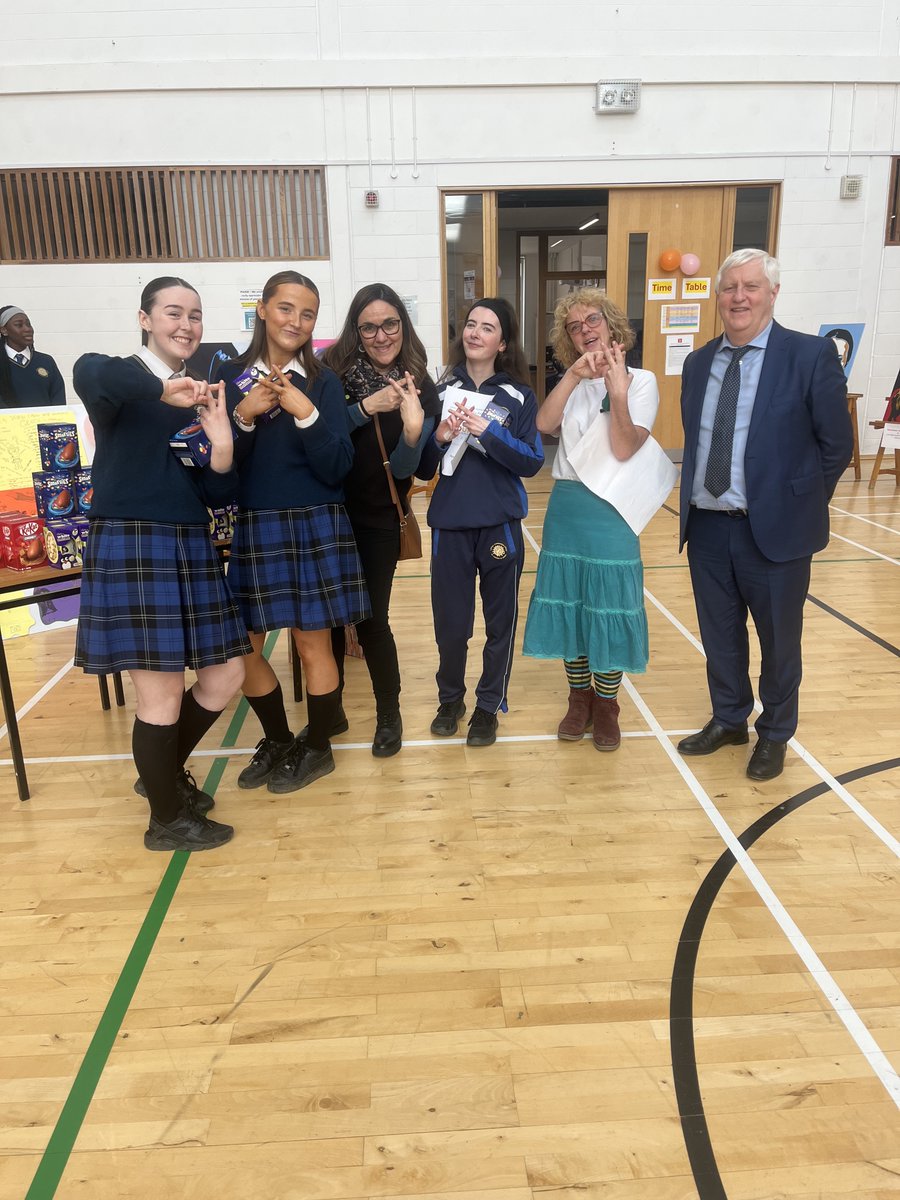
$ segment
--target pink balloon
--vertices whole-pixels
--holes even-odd
[[[682,273],[686,276],[692,276],[696,274],[700,267],[700,260],[698,256],[692,253],[686,253],[681,256],[680,266]]]

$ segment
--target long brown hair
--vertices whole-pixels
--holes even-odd
[[[343,379],[361,353],[366,353],[357,328],[361,313],[373,302],[380,301],[388,304],[396,310],[401,323],[403,335],[399,353],[395,361],[401,371],[409,373],[417,384],[421,384],[427,370],[427,351],[414,329],[405,305],[398,294],[388,285],[381,283],[372,283],[361,288],[352,299],[343,327],[335,342],[322,355],[322,361]]]
[[[491,311],[503,310],[501,316],[498,312],[505,348],[496,355],[494,363],[494,374],[504,372],[513,380],[525,386],[530,386],[530,370],[519,337],[519,323],[514,308],[504,298],[488,298]],[[448,364],[441,380],[448,378],[457,366],[465,362],[462,330],[452,344],[448,353]],[[484,300],[477,300],[469,308],[463,322],[463,330],[472,311],[476,308],[484,306]]]
[[[259,360],[267,361],[267,337],[265,320],[257,314],[250,345],[246,351],[233,360],[242,366],[251,366]],[[268,302],[282,284],[294,284],[307,288],[319,299],[319,291],[314,282],[307,277],[293,270],[284,270],[273,275],[265,284],[261,299],[264,304]],[[312,335],[300,350],[300,358],[306,373],[307,380],[312,383],[321,371],[321,363],[314,352]]]
[[[142,292],[140,302],[140,311],[149,314],[153,307],[159,293],[163,290],[175,287],[181,287],[191,291],[200,298],[196,288],[184,279],[172,276],[173,277],[158,277],[148,282]],[[147,330],[141,329],[142,346],[147,346],[149,341],[149,334]]]

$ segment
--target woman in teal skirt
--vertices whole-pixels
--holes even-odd
[[[551,339],[556,356],[567,369],[540,409],[537,420],[539,432],[560,437],[552,474],[555,479],[543,528],[543,544],[525,629],[524,652],[529,657],[563,659],[569,688],[568,709],[558,728],[559,739],[577,741],[592,727],[593,746],[600,751],[614,751],[620,744],[618,692],[623,673],[643,673],[648,660],[648,629],[643,597],[643,571],[638,537],[616,509],[589,489],[599,454],[622,461],[632,458],[649,436],[660,402],[653,373],[625,367],[625,355],[635,342],[625,314],[599,289],[581,288],[564,297],[557,305]],[[584,438],[589,438],[593,455],[585,458]]]

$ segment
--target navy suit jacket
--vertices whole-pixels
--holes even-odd
[[[744,461],[748,515],[754,539],[763,555],[776,563],[811,555],[825,547],[829,536],[828,504],[837,483],[853,454],[853,433],[848,410],[846,381],[833,340],[789,330],[773,321],[753,408]],[[701,413],[713,357],[722,340],[720,336],[688,356],[683,366],[681,402],[685,440],[680,493],[680,549],[685,544]]]

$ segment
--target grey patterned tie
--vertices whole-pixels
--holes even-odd
[[[732,457],[735,423],[741,380],[741,359],[752,346],[744,346],[736,348],[729,348],[732,356],[725,373],[716,407],[704,483],[710,494],[717,498],[729,489],[731,482]]]

